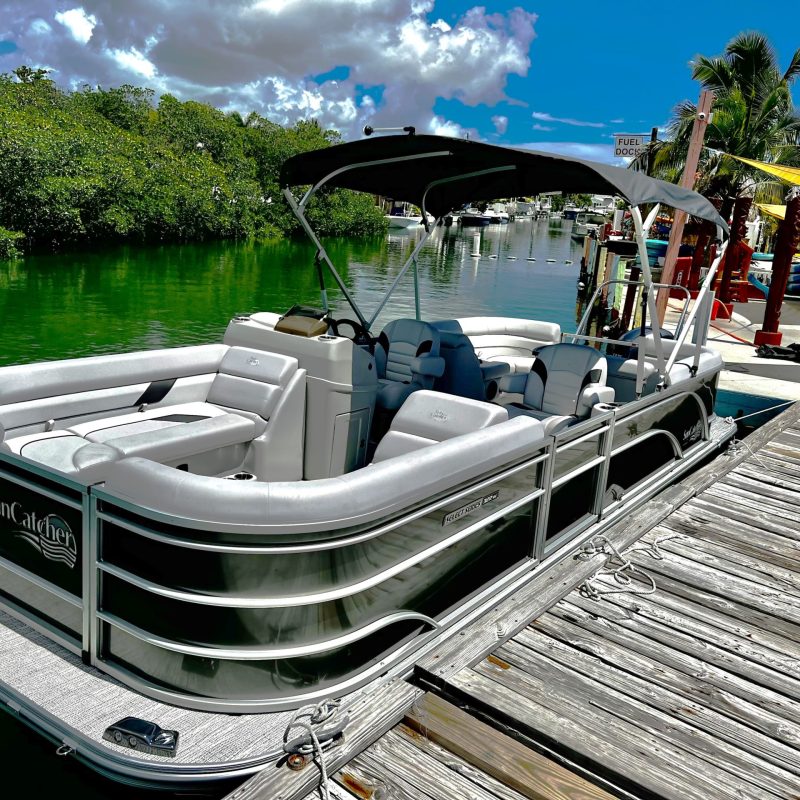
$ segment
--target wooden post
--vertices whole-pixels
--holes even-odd
[[[755,333],[754,344],[780,345],[783,336],[778,331],[781,309],[788,280],[793,256],[800,244],[800,195],[796,194],[787,204],[785,217],[779,227],[774,254],[772,278],[762,328]]]
[[[733,216],[730,232],[730,238],[725,256],[722,263],[722,273],[718,295],[719,300],[728,307],[728,317],[730,318],[732,309],[731,294],[731,283],[734,270],[740,266],[739,261],[738,244],[745,239],[746,231],[746,221],[752,205],[752,198],[742,197],[737,197],[734,203]]]
[[[695,181],[695,177],[705,131],[709,121],[714,95],[711,91],[703,90],[700,96],[683,174],[680,184],[682,188],[693,188]],[[676,208],[660,283],[668,284],[672,283],[676,261],[680,246],[687,214]],[[663,324],[669,292],[663,289],[658,295],[657,302],[657,308],[659,324]]]

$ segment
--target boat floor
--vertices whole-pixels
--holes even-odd
[[[241,715],[204,712],[176,707],[145,697],[83,662],[80,658],[5,612],[0,612],[0,681],[20,693],[64,724],[88,737],[111,753],[157,763],[203,765],[218,763],[273,759],[281,748],[283,733],[294,712]],[[125,716],[134,716],[156,722],[163,728],[176,729],[180,734],[179,750],[175,759],[142,753],[132,753],[130,749],[102,739],[104,729]]]

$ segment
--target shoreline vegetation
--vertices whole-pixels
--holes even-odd
[[[280,163],[296,153],[330,146],[342,140],[338,132],[321,128],[315,120],[300,121],[288,129],[253,113],[244,118],[195,101],[182,102],[165,93],[156,104],[154,90],[127,85],[109,89],[86,87],[70,92],[58,88],[45,71],[22,67],[0,79],[0,260],[14,258],[26,251],[56,251],[96,244],[186,242],[233,238],[268,239],[294,235],[300,228],[278,188]],[[321,191],[307,214],[321,236],[372,235],[385,231],[385,217],[372,198],[345,190]]]

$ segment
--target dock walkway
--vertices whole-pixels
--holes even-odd
[[[562,561],[542,579],[525,586],[416,663],[414,677],[401,683],[406,697],[394,708],[404,719],[386,732],[360,733],[326,758],[334,773],[330,797],[369,800],[427,800],[516,798],[663,798],[667,800],[742,800],[800,798],[800,403],[766,424],[737,448],[652,499],[590,549]],[[229,797],[301,799],[320,776],[311,764],[300,773],[255,777]],[[611,571],[620,565],[611,546],[635,567],[624,571],[631,583],[620,583]]]

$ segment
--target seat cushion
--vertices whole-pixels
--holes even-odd
[[[389,430],[378,445],[373,461],[380,461],[465,434],[483,429],[507,420],[509,416],[505,408],[489,403],[428,390],[420,390],[411,394],[393,420]]]
[[[81,448],[86,445],[86,440],[79,436],[64,430],[35,433],[14,438],[3,442],[8,452],[24,456],[49,467],[68,473],[74,472],[72,457]]]
[[[279,400],[283,390],[298,368],[298,362],[295,358],[242,347],[231,347],[222,360],[219,373],[214,379],[207,398],[209,403],[230,408],[248,411],[258,415],[265,420],[269,419]]]
[[[555,415],[529,408],[519,404],[511,404],[506,407],[510,418],[515,418],[520,416],[524,416],[538,420],[543,423],[545,435],[555,435],[564,430],[572,424],[577,421],[577,417],[573,415]]]
[[[526,407],[557,415],[572,415],[577,413],[578,402],[583,388],[590,383],[605,384],[606,374],[606,361],[604,356],[593,348],[583,345],[562,343],[543,347],[539,350],[526,383],[523,402]]]
[[[106,440],[104,444],[116,451],[120,457],[141,457],[164,463],[184,458],[231,445],[249,442],[257,435],[257,426],[253,421],[237,414],[226,414],[163,429],[148,431]]]
[[[157,408],[147,408],[142,411],[98,419],[70,426],[69,431],[92,442],[103,442],[112,438],[157,430],[222,415],[226,412],[209,403],[195,402]]]
[[[410,395],[421,388],[419,384],[412,382],[405,383],[384,379],[379,379],[379,384],[377,400],[378,407],[391,411],[399,409]]]

